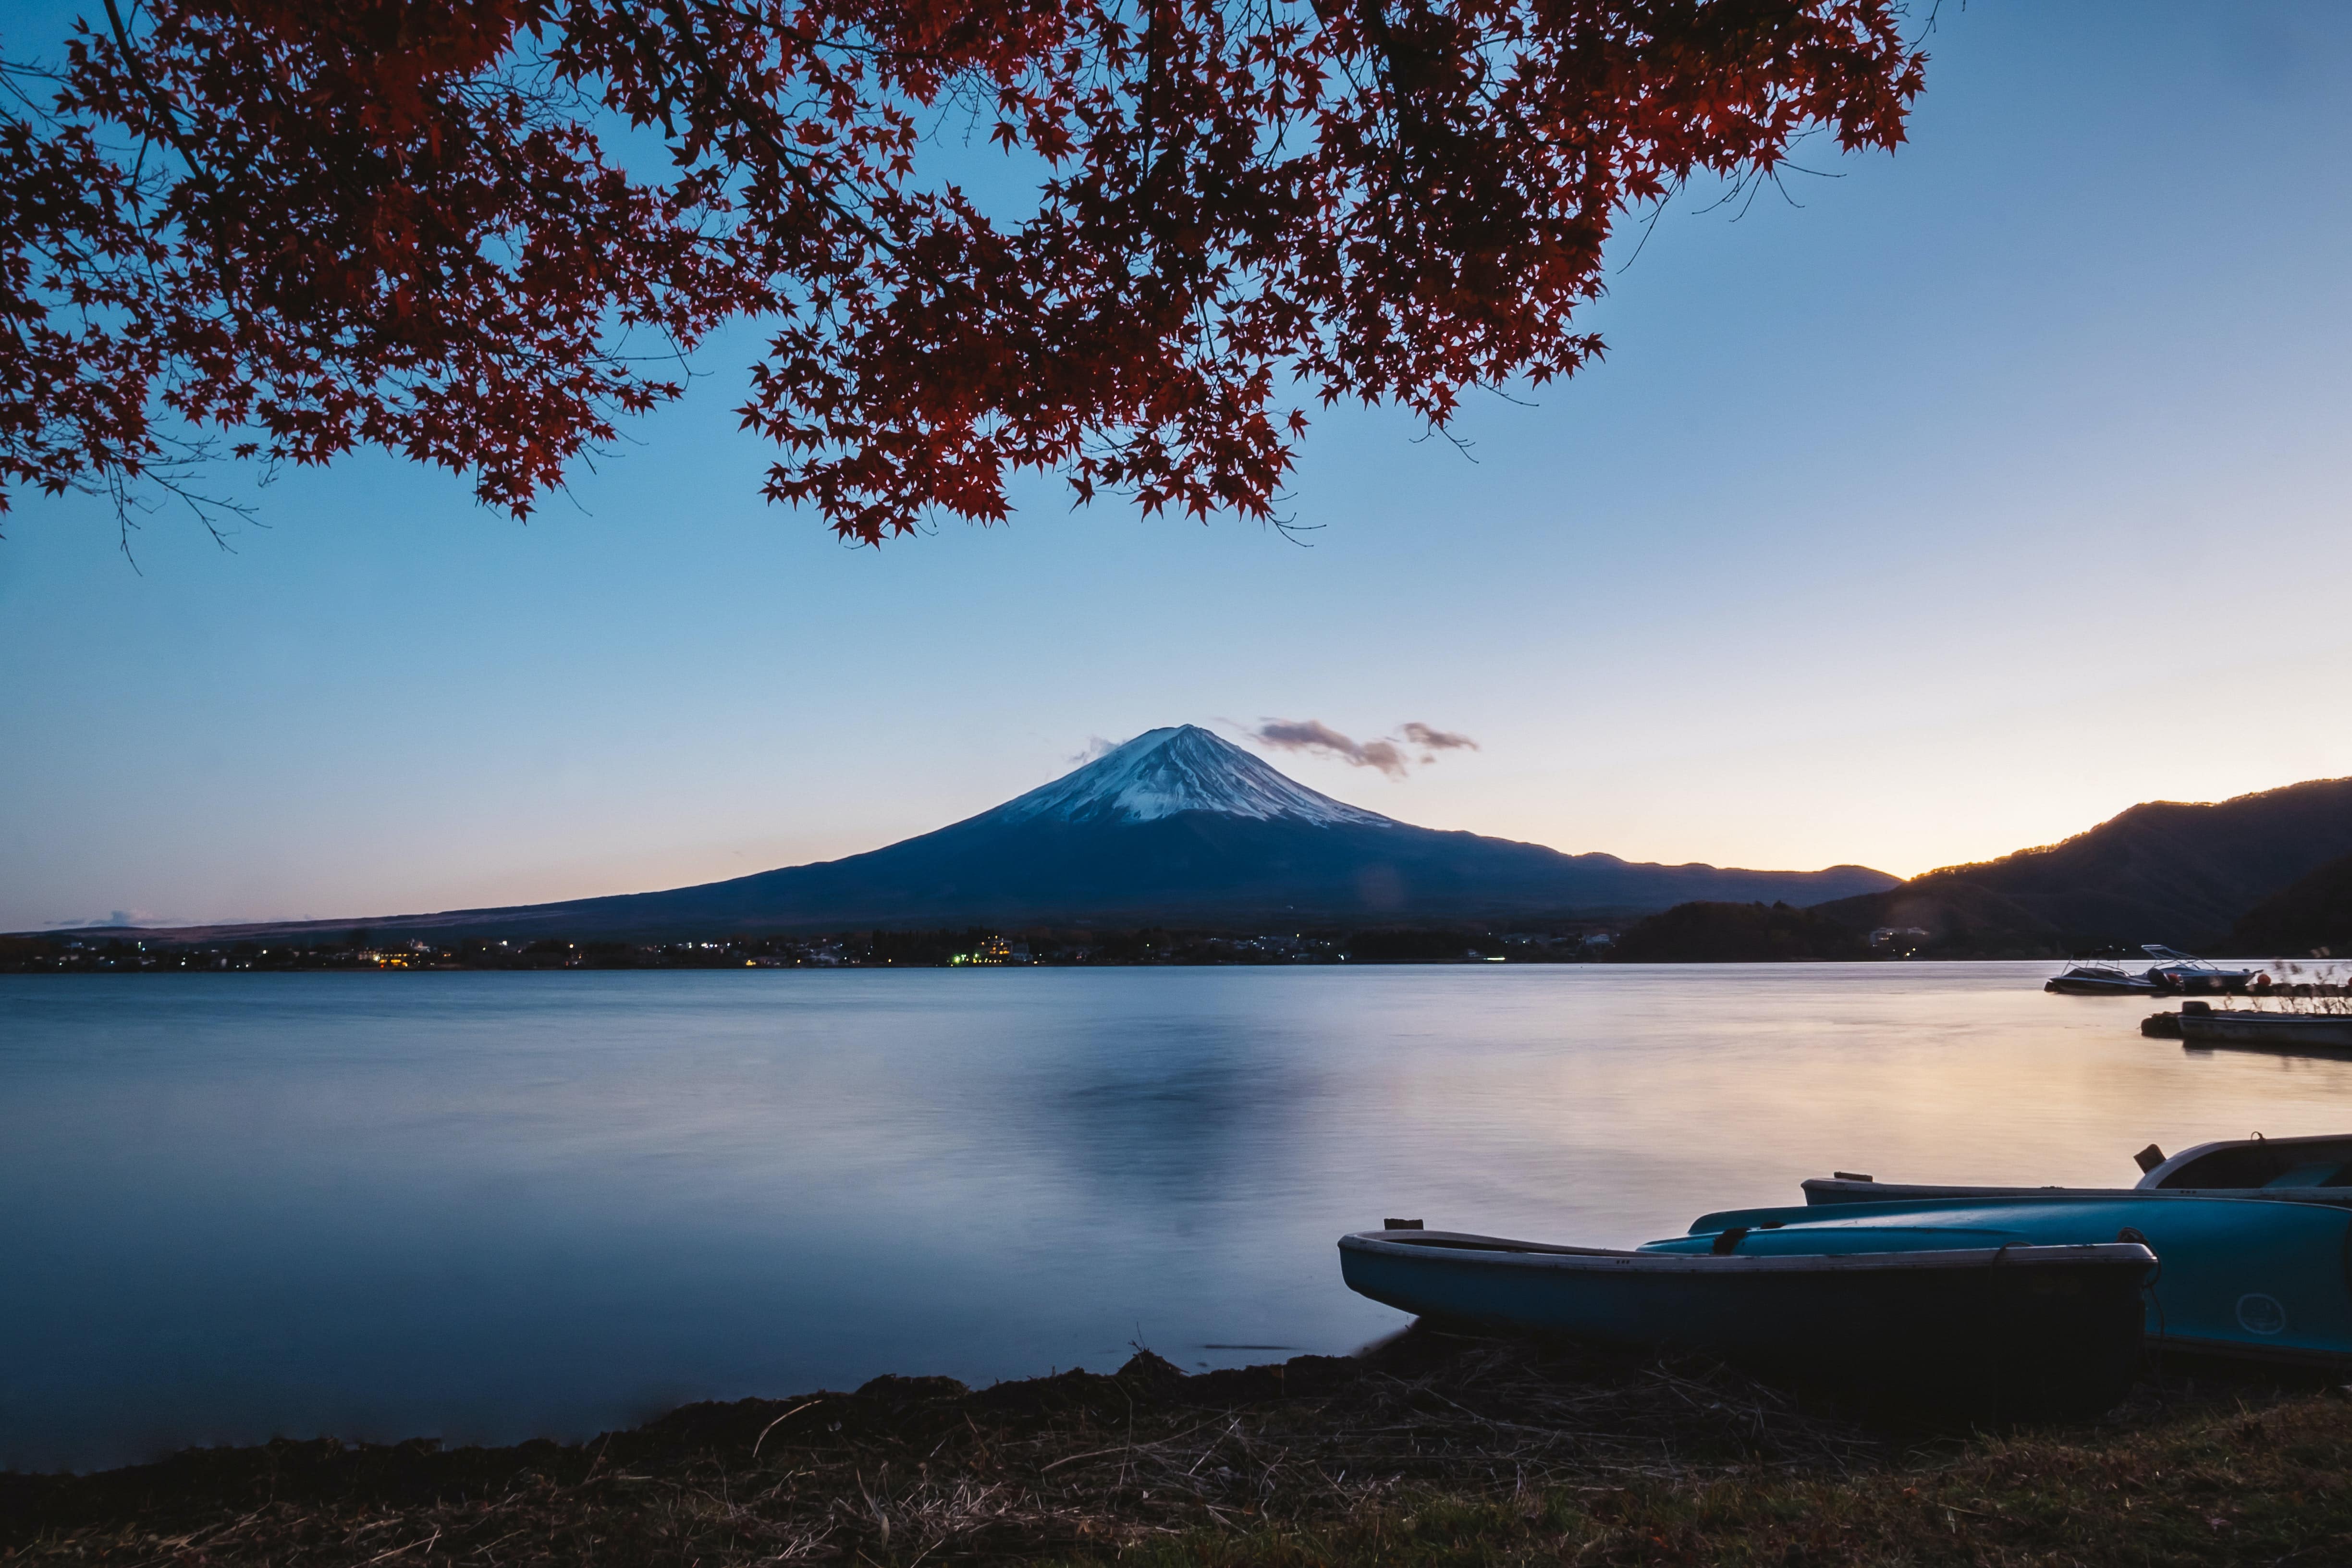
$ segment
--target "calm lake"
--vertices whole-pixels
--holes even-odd
[[[1453,1227],[1620,1246],[1678,1232],[1705,1209],[1799,1200],[1798,1180],[1838,1167],[1887,1178],[2128,1184],[2142,1144],[2352,1130],[2352,1064],[2192,1052],[2136,1033],[2146,1002],[2043,995],[2044,963],[0,977],[0,1467],[47,1468],[126,1463],[182,1445],[298,1436],[491,1441],[594,1433],[688,1401],[850,1386],[882,1372],[947,1373],[973,1382],[1122,1362],[1140,1343],[1191,1367],[1352,1349],[1404,1321],[1340,1286],[1334,1238],[1396,1214]]]

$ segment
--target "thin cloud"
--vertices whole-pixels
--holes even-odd
[[[1443,731],[1417,721],[1409,721],[1401,726],[1402,739],[1423,751],[1421,761],[1424,763],[1434,762],[1437,752],[1457,749],[1480,750],[1478,742],[1464,733]]]
[[[1361,747],[1350,738],[1317,721],[1269,720],[1262,721],[1260,726],[1250,733],[1260,743],[1279,749],[1326,752],[1361,763]]]
[[[1121,743],[1095,734],[1079,752],[1066,760],[1072,764],[1082,764],[1093,762],[1113,751]]]
[[[1354,765],[1374,767],[1391,777],[1402,777],[1407,770],[1405,757],[1393,742],[1381,739],[1364,744],[1317,721],[1268,720],[1250,732],[1253,739],[1268,747],[1332,756]]]
[[[1385,739],[1376,739],[1363,744],[1351,760],[1358,765],[1374,767],[1391,778],[1402,778],[1408,771],[1407,758],[1392,742]]]
[[[1374,768],[1394,780],[1405,777],[1412,764],[1407,748],[1419,748],[1423,763],[1433,763],[1438,751],[1465,748],[1477,750],[1477,743],[1466,735],[1442,731],[1420,722],[1406,723],[1398,736],[1377,738],[1361,742],[1318,721],[1266,719],[1246,733],[1261,746],[1332,757],[1353,765]]]

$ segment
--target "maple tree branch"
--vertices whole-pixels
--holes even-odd
[[[650,327],[675,361],[730,318],[781,315],[741,417],[782,450],[762,489],[860,542],[1005,515],[1008,475],[1058,469],[1084,500],[1099,484],[1150,511],[1235,511],[1289,529],[1279,502],[1304,419],[1269,413],[1270,376],[1286,371],[1322,399],[1395,400],[1443,434],[1465,391],[1573,374],[1601,350],[1571,318],[1600,292],[1612,227],[1639,201],[1666,202],[1702,166],[1750,202],[1810,124],[1834,126],[1844,147],[1895,147],[1921,75],[1893,0],[413,0],[392,9],[221,0],[106,0],[110,27],[77,28],[53,114],[37,110],[27,77],[5,83],[33,122],[0,115],[0,175],[29,220],[1,238],[0,367],[0,479],[47,489],[153,479],[225,530],[150,416],[259,437],[236,452],[317,463],[369,444],[473,476],[478,497],[519,517],[615,437],[615,419],[680,394],[633,333]],[[1009,218],[918,163],[961,106],[974,132],[1046,159],[1034,213]],[[667,144],[673,173],[641,182],[605,152],[615,118]]]
[[[169,101],[146,74],[116,0],[102,0],[125,70],[162,125],[165,138],[178,152],[197,177],[217,184],[216,179],[189,142]]]

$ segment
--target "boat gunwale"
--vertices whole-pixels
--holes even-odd
[[[1943,1184],[1862,1183],[1819,1177],[1806,1179],[1800,1184],[1809,1205],[1816,1206],[1815,1193],[1874,1194],[1860,1201],[1899,1204],[1942,1200],[1970,1201],[1991,1199],[2100,1201],[2128,1199],[2194,1198],[2228,1202],[2284,1202],[2335,1207],[2352,1206],[2352,1186],[2274,1188],[2268,1187],[2089,1188],[2053,1184],[2028,1187]],[[1853,1206],[1842,1201],[1834,1206]]]
[[[2006,1269],[2043,1267],[2156,1268],[2157,1254],[2140,1243],[2013,1244],[1998,1247],[1854,1253],[1782,1254],[1695,1253],[1575,1247],[1462,1233],[1425,1231],[1361,1231],[1341,1237],[1339,1247],[1377,1256],[1423,1260],[1451,1257],[1491,1266],[1601,1273],[1663,1273],[1746,1274]]]

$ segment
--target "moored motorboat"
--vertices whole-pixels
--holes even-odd
[[[2161,987],[2147,972],[2133,973],[2113,963],[2077,961],[2072,963],[2062,973],[2045,982],[2044,990],[2054,994],[2082,995],[2155,994]]]
[[[1683,1246],[1703,1251],[1731,1231],[1769,1234],[1775,1247],[1815,1247],[1848,1226],[1874,1245],[1905,1230],[1947,1232],[1971,1238],[1998,1234],[2040,1248],[2122,1237],[2147,1243],[2161,1267],[2147,1289],[2146,1332],[2164,1347],[2209,1353],[2339,1365],[2352,1363],[2352,1214],[2339,1207],[2261,1200],[2186,1197],[2153,1202],[2137,1195],[2087,1198],[2061,1193],[1991,1200],[1942,1198],[1839,1205],[1727,1211],[1701,1216]]]
[[[2243,993],[2254,984],[2260,972],[2242,969],[2224,969],[2197,957],[2160,944],[2145,944],[2141,950],[2156,961],[2146,975],[2158,989],[2187,994]]]
[[[2135,973],[2105,954],[2080,956],[2044,984],[2045,992],[2077,995],[2121,995],[2165,993],[2186,994],[2242,993],[2267,980],[2256,971],[2223,969],[2202,959],[2160,944],[2144,944],[2141,951],[2154,961],[2147,969]]]
[[[1870,1175],[1843,1172],[1804,1181],[1801,1186],[1808,1205],[1902,1203],[1945,1199],[2057,1198],[2064,1199],[2235,1198],[2352,1206],[2352,1133],[2267,1139],[2258,1133],[2249,1138],[2204,1142],[2168,1158],[2153,1143],[2135,1157],[2143,1173],[2132,1187],[2081,1188],[1970,1184],[1906,1184],[1880,1182]]]
[[[1898,1402],[1996,1416],[2097,1412],[2122,1397],[2136,1373],[2142,1321],[2140,1290],[2155,1259],[2143,1245],[2112,1240],[2045,1247],[1989,1230],[1910,1226],[1822,1228],[1809,1250],[1771,1233],[1724,1232],[1692,1250],[1678,1237],[1632,1251],[1557,1246],[1458,1233],[1391,1228],[1341,1238],[1342,1278],[1359,1293],[1423,1317],[1491,1328],[1558,1333],[1622,1345],[1688,1348],[1764,1368],[1837,1381]]]

